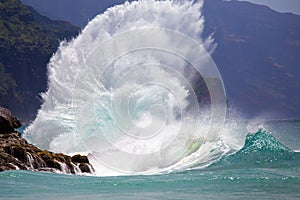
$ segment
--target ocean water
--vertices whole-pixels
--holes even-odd
[[[87,154],[96,172],[89,176],[70,175],[23,171],[9,171],[0,173],[0,199],[192,199],[299,199],[300,183],[300,120],[265,121],[264,119],[246,120],[240,117],[226,117],[226,94],[221,75],[210,56],[215,46],[213,37],[202,38],[205,21],[201,14],[202,2],[176,0],[172,1],[139,0],[110,8],[90,21],[78,37],[68,42],[62,42],[58,50],[52,57],[48,66],[48,91],[42,95],[44,102],[35,119],[24,131],[23,138],[43,149],[70,154],[79,152]],[[204,107],[198,102],[199,80],[204,80],[210,96],[210,106]]]
[[[255,198],[262,199],[300,199],[300,153],[294,152],[300,148],[299,138],[300,130],[300,121],[290,120],[284,121],[278,121],[266,122],[268,126],[277,137],[283,139],[280,142],[264,130],[252,135],[256,136],[256,138],[247,136],[247,142],[233,153],[229,153],[205,168],[188,170],[163,174],[147,175],[118,176],[104,177],[69,175],[40,172],[20,171],[9,171],[0,173],[0,199],[114,199],[251,199]]]

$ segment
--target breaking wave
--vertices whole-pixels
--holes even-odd
[[[209,54],[214,48],[213,42],[211,38],[202,39],[204,20],[201,14],[202,3],[189,1],[166,1],[140,0],[111,8],[94,18],[82,31],[79,36],[71,41],[62,43],[48,65],[49,71],[48,91],[42,95],[44,102],[35,120],[25,131],[25,137],[31,142],[42,148],[65,153],[86,152],[98,175],[133,174],[148,174],[169,172],[207,166],[231,152],[232,148],[224,143],[220,138],[220,134],[226,114],[226,99],[222,79],[218,70]]]

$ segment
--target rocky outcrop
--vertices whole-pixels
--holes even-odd
[[[64,154],[59,153],[55,153],[46,150],[42,150],[37,147],[33,145],[28,143],[25,139],[21,137],[20,133],[14,131],[14,129],[20,126],[21,124],[17,118],[13,116],[11,112],[7,109],[0,107],[0,171],[9,170],[24,170],[43,171],[58,172],[72,174],[89,173],[93,173],[94,169],[89,162],[87,156],[76,155],[72,157]]]
[[[25,139],[21,138],[19,133],[14,132],[12,133],[0,133],[0,171],[9,170],[29,170],[42,171],[59,172],[71,174],[89,173],[93,173],[93,169],[89,162],[88,158],[86,156],[76,155],[72,157],[64,154],[59,154],[51,152],[46,150],[42,150],[37,147],[33,145],[28,143]]]
[[[0,133],[8,133],[13,132],[15,128],[17,128],[21,127],[21,123],[17,118],[12,115],[11,111],[5,108],[1,107],[0,108]]]

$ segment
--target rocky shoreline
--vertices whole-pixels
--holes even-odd
[[[92,174],[94,170],[87,157],[78,154],[73,156],[72,157],[61,153],[55,153],[46,150],[42,150],[37,147],[33,145],[28,143],[25,139],[21,137],[21,134],[15,131],[14,132],[14,128],[18,128],[21,124],[11,113],[9,110],[0,107],[0,171],[11,170],[21,170],[44,171],[61,173],[72,174],[78,174],[87,173]]]

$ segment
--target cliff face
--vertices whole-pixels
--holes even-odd
[[[23,120],[28,121],[33,119],[37,110],[41,104],[39,94],[47,89],[47,64],[51,56],[56,50],[60,40],[69,39],[76,35],[79,31],[79,28],[74,26],[69,23],[60,21],[53,21],[40,15],[31,8],[21,4],[19,0],[5,0],[0,2],[0,104],[13,110],[15,114]]]

